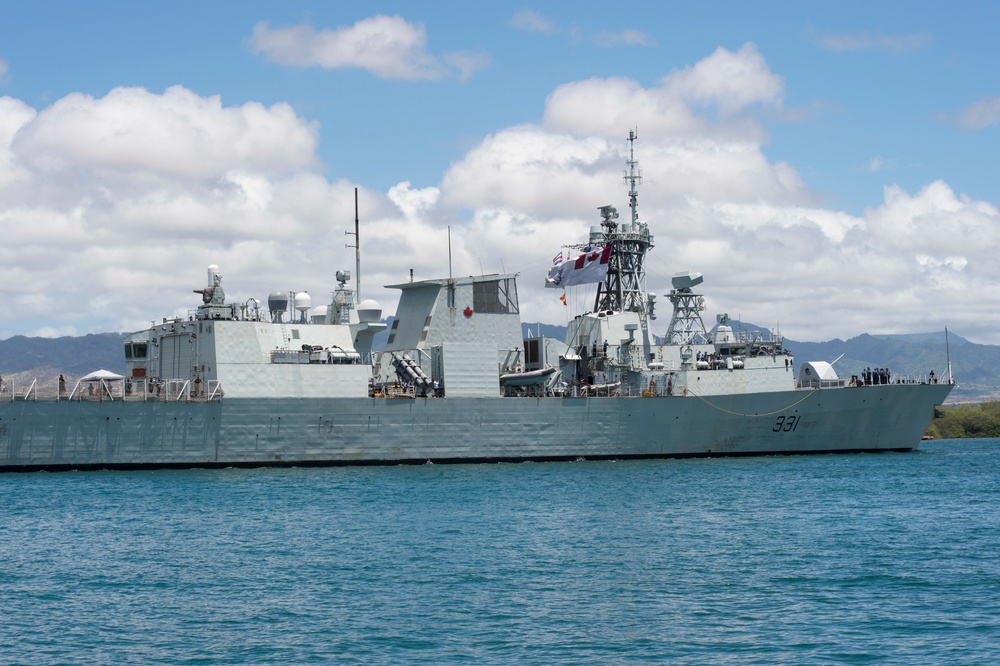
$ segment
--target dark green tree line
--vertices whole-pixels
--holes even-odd
[[[938,415],[944,413],[942,417],[933,420],[926,434],[935,438],[988,438],[1000,437],[1000,401],[988,401],[976,406],[966,405],[944,408],[938,408]]]

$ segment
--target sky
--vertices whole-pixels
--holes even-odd
[[[681,271],[702,272],[708,325],[719,313],[779,330],[791,339],[817,341],[873,334],[951,331],[976,342],[1000,345],[1000,80],[994,71],[1000,60],[1000,5],[987,2],[627,2],[287,2],[10,2],[0,3],[0,338],[132,331],[197,308],[209,264],[219,265],[229,301],[265,300],[272,291],[308,291],[315,305],[329,302],[338,268],[354,271],[354,191],[358,189],[361,261],[360,294],[394,313],[398,292],[382,286],[418,279],[502,272],[516,273],[523,321],[559,324],[593,307],[593,286],[574,287],[566,294],[542,287],[554,254],[585,239],[602,205],[613,205],[628,218],[627,188],[622,179],[631,129],[642,177],[637,210],[656,238],[647,260],[647,289],[659,295],[655,333],[668,329],[670,276]]]

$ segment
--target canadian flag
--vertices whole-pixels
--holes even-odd
[[[566,261],[551,268],[546,279],[545,286],[549,288],[562,288],[581,284],[602,282],[606,279],[611,251],[611,245],[603,248],[594,248],[590,251],[582,253],[573,261]]]

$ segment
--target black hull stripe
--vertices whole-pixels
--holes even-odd
[[[915,447],[900,448],[861,448],[795,451],[676,453],[664,454],[561,456],[435,458],[388,460],[332,460],[196,462],[106,463],[78,464],[33,464],[0,466],[0,472],[33,472],[176,470],[181,469],[226,469],[343,467],[356,466],[389,466],[435,464],[489,464],[535,462],[610,461],[669,459],[751,457],[895,452],[902,453],[913,451]]]

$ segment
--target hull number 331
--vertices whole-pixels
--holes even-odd
[[[792,416],[780,416],[778,417],[772,430],[774,432],[793,432],[797,427],[800,417],[794,415]]]

